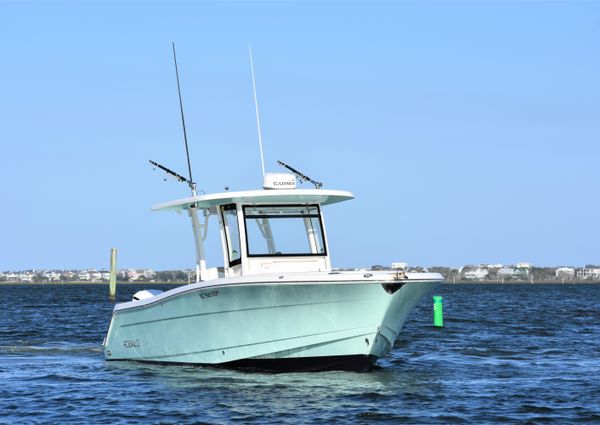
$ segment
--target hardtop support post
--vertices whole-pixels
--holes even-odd
[[[201,276],[203,276],[206,270],[206,265],[204,249],[197,209],[195,205],[190,207],[188,211],[191,219],[196,249],[196,282],[200,281]]]

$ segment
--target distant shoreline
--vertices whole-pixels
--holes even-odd
[[[548,284],[557,285],[579,285],[600,284],[600,281],[595,280],[581,281],[573,281],[565,282],[553,280],[534,281],[533,283],[529,281],[523,280],[512,280],[503,282],[499,280],[490,280],[478,281],[480,280],[459,281],[453,282],[455,281],[444,280],[442,284],[453,285],[475,284],[490,285],[544,285]]]
[[[564,282],[553,280],[549,280],[533,282],[522,280],[508,280],[503,282],[499,280],[488,280],[478,281],[480,280],[458,281],[444,280],[442,283],[446,285],[466,285],[470,284],[493,285],[543,285],[547,284],[558,285],[579,285],[600,284],[600,281],[594,280]],[[37,286],[52,285],[103,285],[108,286],[109,282],[87,281],[55,281],[51,282],[0,282],[0,286],[18,285],[27,286],[33,285]],[[144,285],[148,286],[155,285],[168,285],[179,286],[188,284],[188,281],[174,282],[133,282],[127,281],[119,282],[118,280],[117,285]]]
[[[107,286],[110,284],[107,282],[89,281],[63,281],[41,282],[18,282],[0,282],[0,286],[5,285],[20,285],[25,286],[34,285],[38,286],[51,285],[66,285],[64,286],[73,285],[103,285]],[[187,284],[187,280],[186,282],[141,282],[136,281],[132,282],[128,281],[117,281],[117,286],[124,285],[182,285]]]

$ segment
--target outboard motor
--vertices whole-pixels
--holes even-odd
[[[149,289],[147,290],[142,290],[135,293],[132,298],[134,300],[140,300],[150,298],[159,294],[163,292],[162,290]]]

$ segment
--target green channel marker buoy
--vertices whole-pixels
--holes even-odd
[[[442,300],[443,300],[442,296],[433,296],[434,304],[433,308],[434,316],[434,326],[437,327],[443,327],[443,305]]]

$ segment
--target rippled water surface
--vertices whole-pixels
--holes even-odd
[[[449,423],[600,423],[600,285],[444,285],[434,292],[444,297],[445,328],[432,328],[432,297],[427,297],[413,313],[393,351],[371,374],[341,372],[277,374],[243,372],[202,367],[157,366],[123,362],[104,362],[100,346],[109,322],[112,306],[108,301],[106,285],[0,286],[0,423],[233,423]],[[132,293],[140,289],[138,285],[122,285],[118,295],[122,301],[130,299]]]

